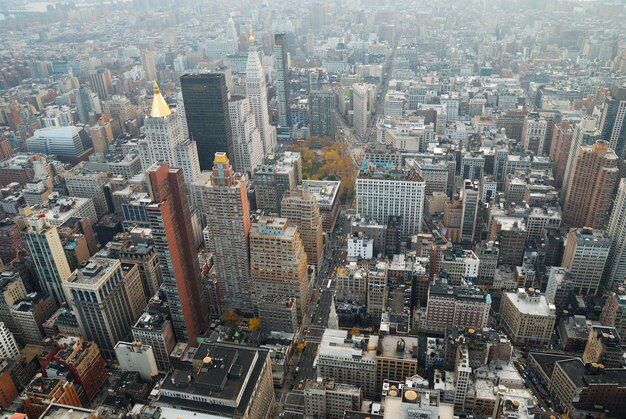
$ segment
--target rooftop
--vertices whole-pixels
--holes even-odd
[[[376,352],[379,337],[375,336],[366,337],[362,335],[353,336],[344,330],[325,329],[321,342],[318,348],[318,358],[323,359],[342,359],[348,361],[352,360],[357,362],[375,364]]]
[[[552,304],[549,304],[545,296],[541,294],[538,290],[531,288],[527,290],[521,288],[516,292],[506,292],[505,295],[512,303],[520,313],[538,316],[555,316],[556,307]]]
[[[328,206],[335,202],[341,181],[308,180],[303,180],[302,183],[303,188],[314,195],[317,201],[318,205],[324,205]]]
[[[112,259],[97,257],[92,257],[85,266],[80,269],[77,269],[69,278],[67,283],[81,285],[94,286],[110,276],[113,271],[119,266],[121,267],[121,262],[116,259]]]

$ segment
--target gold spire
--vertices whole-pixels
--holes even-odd
[[[154,83],[154,93],[152,107],[150,115],[152,117],[166,117],[170,115],[171,111],[165,100],[161,94],[159,87],[156,81]]]
[[[253,34],[252,26],[253,25],[249,24],[248,35],[248,39],[250,44],[252,44],[254,42],[255,38]]]

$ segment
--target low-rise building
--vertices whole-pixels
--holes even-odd
[[[308,382],[304,389],[304,408],[306,417],[314,417],[334,419],[343,419],[345,411],[360,409],[362,398],[362,393],[360,388],[356,386],[345,384],[338,384],[331,380],[326,380],[321,382]]]

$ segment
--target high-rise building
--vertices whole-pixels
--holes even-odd
[[[464,410],[467,391],[470,386],[470,376],[472,369],[470,366],[470,362],[468,348],[464,345],[460,345],[457,351],[454,373],[455,377],[455,388],[454,404],[458,409]]]
[[[538,114],[533,113],[526,116],[522,129],[522,136],[521,143],[525,149],[534,152],[535,155],[543,155],[544,144],[548,125],[548,121],[544,118],[543,118]]]
[[[622,159],[626,144],[626,85],[615,85],[610,96],[606,97],[603,105],[601,117],[599,123],[599,128],[603,140],[608,142],[611,149]]]
[[[602,229],[606,227],[608,221],[612,195],[619,171],[617,166],[618,158],[607,142],[599,141],[592,146],[581,146],[572,168],[572,173],[566,189],[563,210],[563,222],[566,226],[575,227],[586,227],[598,229]]]
[[[144,70],[146,74],[146,79],[149,81],[157,81],[157,72],[155,62],[154,52],[150,49],[145,49],[140,52],[141,56],[141,63]]]
[[[360,83],[356,83],[352,86],[353,106],[353,126],[357,135],[362,139],[366,136],[368,127],[370,112],[370,99],[372,87],[371,85]]]
[[[309,123],[311,136],[319,136],[328,137],[332,139],[336,139],[336,109],[337,97],[335,92],[328,90],[324,91],[312,91],[309,95]]]
[[[290,224],[297,227],[301,237],[307,257],[308,264],[317,266],[319,268],[323,259],[323,228],[320,214],[316,199],[312,194],[300,187],[285,194],[282,200],[281,207],[281,217],[288,219]]]
[[[256,123],[263,145],[264,156],[271,154],[275,151],[277,145],[276,132],[276,128],[270,125],[267,95],[267,90],[264,71],[259,57],[259,53],[256,49],[251,48],[248,53],[248,58],[246,66],[246,94],[250,102],[250,107],[256,119]],[[228,155],[234,155],[231,151]]]
[[[307,257],[297,227],[289,225],[288,219],[262,216],[252,225],[250,232],[250,269],[255,298],[260,301],[267,295],[296,299],[298,308],[298,317],[301,319],[305,312],[309,299],[310,286],[307,265]]]
[[[66,301],[66,296],[61,285],[71,276],[71,271],[64,252],[63,246],[59,237],[56,227],[51,226],[43,217],[36,215],[28,219],[28,225],[23,232],[25,243],[34,265],[36,275],[40,289],[47,294],[53,296],[59,304]]]
[[[19,334],[20,332],[12,316],[11,310],[16,301],[26,298],[27,292],[19,272],[3,271],[0,275],[0,322],[4,323],[6,326],[12,333]]]
[[[422,319],[422,329],[440,333],[444,333],[450,326],[459,327],[473,327],[478,329],[482,329],[488,325],[489,313],[491,306],[490,300],[478,287],[460,286],[453,286],[439,282],[437,282],[429,286],[426,314]]]
[[[616,291],[609,293],[599,319],[601,324],[605,326],[615,327],[619,336],[626,336],[626,289],[623,287],[618,287]]]
[[[195,343],[196,338],[205,330],[208,312],[202,301],[200,270],[191,220],[191,216],[182,169],[170,169],[167,163],[153,165],[146,173],[146,179],[153,202],[146,208],[149,222],[161,267],[163,286],[171,312],[174,331],[179,342]]]
[[[621,344],[619,335],[614,327],[609,327],[596,325],[592,325],[589,329],[588,340],[583,354],[582,359],[585,364],[596,363],[601,363],[607,368],[622,368],[624,363],[624,351]]]
[[[500,313],[504,330],[508,335],[513,344],[525,345],[530,344],[544,346],[548,344],[552,336],[556,315],[554,305],[548,303],[546,297],[531,287],[527,290],[521,288],[516,292],[506,292],[502,294],[502,298],[500,306]]]
[[[19,336],[24,343],[40,344],[45,334],[42,326],[45,321],[52,316],[57,309],[57,306],[53,296],[43,294],[35,292],[28,295],[24,298],[15,302],[11,310],[11,315],[16,326],[19,331]]]
[[[626,284],[626,179],[621,179],[617,195],[614,201],[613,207],[607,229],[607,233],[611,241],[611,247],[605,273],[606,273],[607,289],[613,289],[614,285],[619,286]]]
[[[549,155],[554,162],[552,171],[553,171],[555,186],[560,187],[562,186],[570,148],[572,142],[574,130],[571,124],[565,121],[554,123],[552,140],[550,146],[550,151]]]
[[[196,143],[198,156],[201,170],[212,170],[213,158],[216,152],[225,152],[229,155],[234,155],[234,151],[231,126],[228,107],[228,96],[225,73],[201,73],[199,74],[184,74],[180,79],[186,119],[189,135]]]
[[[24,241],[19,226],[9,218],[0,221],[0,260],[3,264],[7,264],[16,258],[18,255],[19,250],[24,249]]]
[[[214,160],[214,168],[209,180],[202,188],[203,201],[207,204],[203,208],[206,215],[207,227],[209,235],[208,249],[214,255],[221,306],[223,311],[234,310],[239,310],[249,313],[253,312],[254,304],[251,293],[252,289],[249,267],[249,237],[251,225],[248,199],[247,195],[248,183],[246,176],[236,173],[230,165],[228,157],[223,153],[216,153]]]
[[[601,133],[596,127],[597,121],[595,117],[584,117],[574,128],[570,144],[567,148],[568,151],[564,174],[562,180],[563,189],[562,187],[561,203],[563,203],[565,199],[565,195],[567,191],[566,187],[568,187],[572,173],[572,170],[581,146],[593,145],[596,141],[601,139]]]
[[[474,241],[474,237],[476,226],[476,220],[479,204],[479,197],[478,182],[469,180],[464,180],[464,186],[461,192],[463,205],[461,223],[461,240]]]
[[[108,182],[108,176],[106,172],[92,171],[87,169],[80,165],[63,175],[70,196],[85,198],[89,198],[93,201],[98,219],[102,217],[110,212],[108,206],[107,199],[105,195],[104,187]]]
[[[181,117],[177,112],[172,112],[163,97],[156,82],[154,88],[154,94],[151,111],[144,124],[146,138],[139,143],[140,158],[144,169],[148,168],[156,162],[168,162],[170,167],[182,168],[186,184],[190,183],[197,179],[200,174],[199,151],[195,141],[187,138],[183,131]]]
[[[362,398],[362,392],[360,387],[347,384],[340,384],[333,381],[313,382],[309,381],[304,388],[304,407],[306,415],[312,417],[322,417],[332,419],[343,419],[345,411],[359,411]]]
[[[76,316],[83,335],[86,339],[96,342],[101,352],[111,359],[114,355],[114,348],[118,341],[124,340],[131,333],[131,328],[139,316],[146,302],[137,266],[130,264],[122,264],[119,260],[94,257],[83,268],[76,270],[64,285],[67,291],[70,305]]]
[[[129,371],[138,372],[142,380],[149,381],[155,378],[158,374],[157,364],[153,350],[151,346],[139,341],[129,342],[125,342],[119,341],[115,347],[115,354],[121,369],[124,371]]]
[[[21,397],[23,406],[28,417],[37,418],[43,417],[44,412],[48,409],[51,403],[60,404],[68,406],[82,407],[79,395],[73,383],[67,381],[63,378],[48,378],[39,373],[35,377],[28,385]]]
[[[254,182],[256,203],[257,209],[276,214],[279,214],[282,200],[285,193],[293,190],[302,183],[302,161],[300,152],[290,152],[288,151],[281,154],[273,155],[265,161],[265,163],[257,168],[254,173]]]
[[[380,324],[381,317],[382,313],[386,311],[387,307],[388,293],[388,278],[389,274],[388,265],[385,261],[379,261],[374,268],[367,273],[367,289],[366,296],[367,313],[372,324],[376,325]]]
[[[105,100],[109,98],[112,91],[112,78],[111,71],[105,68],[97,68],[99,69],[90,72],[88,76],[89,76],[89,81],[93,90],[97,93],[98,97],[102,100]]]
[[[287,47],[287,39],[285,33],[276,33],[273,50],[274,62],[274,68],[276,72],[276,78],[275,82],[278,106],[278,125],[282,127],[289,127],[291,123],[290,112],[290,103],[289,99],[290,87]]]
[[[413,234],[421,232],[421,227],[424,204],[425,183],[414,169],[390,169],[383,166],[371,166],[366,170],[360,170],[356,180],[356,191],[357,213],[368,219],[372,219],[379,223],[387,224],[389,216],[400,216],[400,231],[404,240]]]
[[[235,153],[233,156],[233,165],[236,171],[252,175],[257,167],[263,163],[263,144],[256,123],[256,118],[253,112],[251,111],[249,98],[242,96],[231,96],[229,102],[229,111],[231,126],[233,137],[233,145]]]
[[[0,322],[0,356],[5,359],[10,359],[15,358],[19,355],[20,351],[16,341],[12,332],[8,329],[4,323]]]
[[[570,272],[575,292],[581,294],[594,294],[598,291],[609,254],[611,244],[611,240],[605,231],[586,228],[580,229],[571,229],[567,236],[564,253],[562,262],[562,266]]]

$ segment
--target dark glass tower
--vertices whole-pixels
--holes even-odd
[[[229,155],[235,155],[234,151],[228,106],[227,90],[225,77],[224,73],[203,73],[199,74],[184,74],[180,79],[186,118],[189,135],[196,142],[201,170],[212,170],[214,157],[216,152],[225,152]]]

